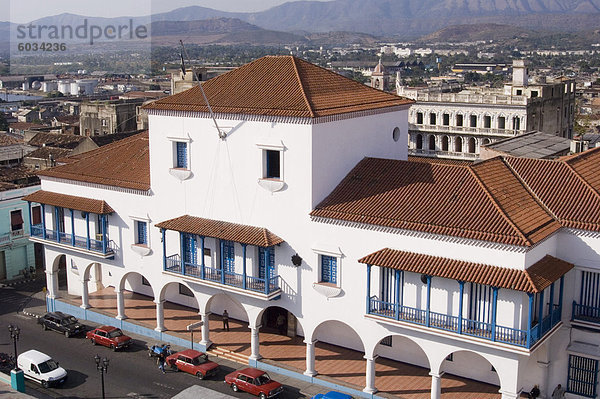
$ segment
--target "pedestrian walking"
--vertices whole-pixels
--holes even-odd
[[[227,310],[224,310],[222,316],[223,326],[223,330],[228,331],[229,331],[229,316]]]
[[[161,373],[165,374],[165,360],[166,360],[164,352],[161,352],[158,357],[157,361],[158,363],[158,368],[163,372]]]
[[[563,399],[565,396],[565,390],[566,389],[562,388],[561,384],[558,384],[556,388],[554,390],[552,394],[552,399]]]
[[[531,390],[529,393],[529,398],[534,399],[538,398],[541,392],[540,393],[539,386],[537,385],[535,385]]]

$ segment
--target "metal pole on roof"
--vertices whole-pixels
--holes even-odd
[[[218,125],[215,117],[204,90],[203,89],[201,82],[192,66],[192,72],[197,82],[205,102],[209,111],[210,117],[211,117],[218,132],[219,137],[223,140],[226,138],[227,134],[220,129]],[[183,53],[190,63],[191,60],[186,50],[182,40],[179,41],[181,45]],[[183,58],[182,61],[182,68],[185,75],[185,70],[183,64]]]

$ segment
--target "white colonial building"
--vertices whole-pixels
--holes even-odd
[[[66,256],[69,293],[81,296],[81,307],[89,307],[88,292],[104,287],[115,287],[119,320],[127,317],[122,294],[126,290],[153,296],[156,307],[156,331],[164,331],[164,301],[188,304],[190,298],[181,294],[182,285],[192,292],[204,322],[200,344],[211,345],[207,314],[228,310],[231,317],[248,322],[252,359],[260,359],[259,329],[265,312],[273,305],[288,310],[296,335],[304,337],[306,348],[305,375],[315,376],[315,344],[317,340],[365,352],[365,393],[377,392],[375,366],[379,356],[425,367],[431,372],[431,398],[440,398],[441,376],[446,372],[498,385],[503,398],[515,398],[538,383],[545,398],[559,382],[575,396],[596,397],[600,337],[596,331],[600,326],[600,150],[557,161],[495,158],[472,166],[426,159],[407,161],[408,109],[413,102],[352,81],[292,56],[262,58],[202,84],[215,116],[213,121],[199,87],[147,104],[150,131],[77,156],[64,165],[40,173],[42,190],[24,198],[33,205],[42,204],[44,218],[32,228],[32,240],[45,244],[49,299],[56,298],[58,261]]]
[[[478,158],[481,146],[535,130],[572,139],[575,107],[575,81],[571,79],[537,77],[530,81],[526,62],[517,59],[513,63],[513,80],[502,89],[472,87],[463,89],[459,92],[446,92],[439,86],[416,88],[397,86],[397,94],[417,101],[409,110],[409,155],[473,160]]]

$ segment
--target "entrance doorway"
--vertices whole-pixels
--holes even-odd
[[[288,311],[280,307],[269,307],[264,311],[262,318],[262,325],[265,331],[287,336],[288,334]]]

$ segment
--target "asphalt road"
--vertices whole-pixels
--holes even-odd
[[[43,282],[32,282],[13,287],[0,288],[0,352],[13,354],[13,344],[7,328],[8,324],[18,325],[21,331],[18,347],[19,354],[30,349],[36,349],[49,355],[60,363],[68,372],[68,379],[62,386],[46,389],[30,381],[26,382],[27,393],[38,398],[101,398],[101,374],[97,371],[94,358],[96,354],[109,359],[108,372],[105,376],[105,388],[106,398],[170,398],[189,386],[199,385],[240,398],[256,398],[246,393],[233,393],[223,381],[225,375],[237,368],[243,368],[243,365],[220,359],[210,359],[219,362],[221,370],[217,375],[201,382],[195,377],[185,373],[167,370],[163,375],[157,367],[155,360],[148,357],[145,341],[139,336],[130,348],[123,352],[113,352],[108,348],[93,345],[81,335],[69,338],[54,331],[44,331],[34,318],[18,313],[27,304],[31,305],[31,295],[41,289]],[[286,385],[281,398],[304,398],[298,388]]]

